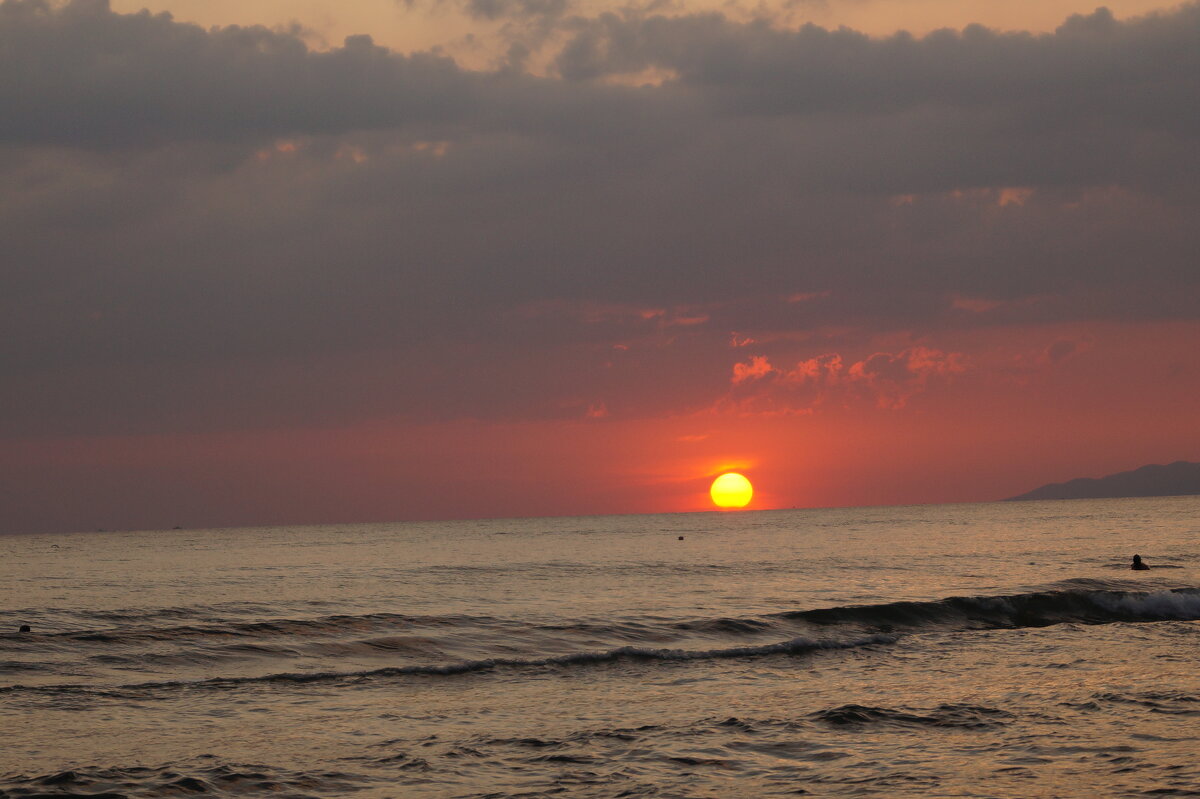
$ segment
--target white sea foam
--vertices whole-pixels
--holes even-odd
[[[1162,591],[1145,594],[1130,594],[1096,593],[1088,596],[1099,607],[1110,612],[1120,614],[1128,614],[1132,617],[1169,620],[1193,620],[1200,619],[1200,593],[1181,591]]]

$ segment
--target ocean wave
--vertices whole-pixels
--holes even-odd
[[[49,666],[39,663],[24,661],[4,660],[0,662],[0,675],[21,672],[44,672],[53,670]]]
[[[758,634],[770,629],[770,623],[761,619],[747,618],[742,619],[734,618],[714,618],[678,622],[672,625],[677,630],[710,634],[728,634],[737,635]]]
[[[169,642],[187,639],[208,639],[339,636],[351,632],[373,632],[423,628],[441,628],[462,626],[466,624],[494,624],[502,621],[488,617],[446,616],[414,616],[390,613],[351,614],[326,616],[312,619],[277,619],[238,621],[199,625],[183,625],[163,627],[116,627],[103,629],[35,631],[33,635],[8,632],[0,634],[0,641],[60,641],[74,643],[114,645],[154,642]]]
[[[128,797],[175,797],[183,795],[236,796],[273,794],[296,795],[324,795],[357,791],[363,787],[363,778],[338,772],[300,772],[257,764],[218,763],[212,755],[203,755],[190,762],[152,767],[108,767],[82,768],[35,776],[16,774],[0,774],[0,796],[25,799],[55,796],[85,796],[94,799],[124,799]]]
[[[161,681],[127,684],[115,688],[74,684],[46,686],[0,686],[0,694],[23,692],[46,694],[82,694],[120,697],[174,689],[225,689],[244,685],[354,682],[401,677],[447,677],[509,669],[594,666],[622,662],[673,662],[746,658],[776,655],[803,655],[825,650],[845,650],[893,643],[898,639],[889,635],[870,635],[850,640],[816,640],[801,638],[765,645],[703,650],[659,649],[628,646],[609,650],[584,652],[539,658],[491,658],[445,664],[414,665],[345,672],[282,673],[243,677],[218,677],[194,681]]]
[[[879,630],[934,628],[977,629],[1040,627],[1064,623],[1098,624],[1120,622],[1140,622],[1200,619],[1200,588],[1178,588],[1157,592],[1075,590],[1034,592],[1008,595],[951,597],[934,601],[909,601],[784,612],[778,617],[815,626],[852,625]]]
[[[1114,706],[1130,705],[1142,707],[1153,713],[1194,716],[1200,715],[1200,695],[1181,691],[1143,691],[1134,693],[1111,692],[1101,692],[1093,694],[1091,698],[1077,702],[1063,702],[1059,704],[1077,709],[1097,711]]]
[[[956,704],[943,704],[931,711],[919,713],[880,707],[847,704],[835,708],[814,712],[810,716],[813,720],[834,726],[888,725],[897,726],[964,728],[972,729],[990,727],[1006,724],[1014,717],[1004,710],[981,706]]]
[[[12,654],[0,660],[13,682],[20,673],[61,673],[74,683],[84,676],[97,689],[111,685],[119,670],[140,670],[147,676],[177,666],[222,675],[221,663],[258,661],[258,665],[229,667],[223,675],[207,684],[233,686],[242,682],[311,682],[393,675],[455,675],[509,668],[563,667],[642,659],[656,662],[741,658],[888,643],[901,633],[1029,628],[1066,624],[1135,623],[1200,619],[1200,588],[1177,588],[1157,591],[1098,589],[1120,583],[1076,583],[1066,590],[824,607],[751,617],[609,619],[565,619],[551,624],[486,616],[410,616],[391,613],[327,616],[315,619],[275,619],[194,626],[0,634],[0,651]],[[30,690],[55,690],[59,685],[36,685],[32,676]],[[131,691],[166,683],[132,684]]]
[[[0,642],[19,646],[23,644],[116,645],[189,641],[193,639],[224,639],[244,647],[266,639],[310,639],[340,639],[338,647],[350,646],[358,651],[404,649],[410,640],[423,645],[425,638],[389,635],[396,632],[486,630],[495,633],[555,634],[559,637],[588,636],[635,643],[684,636],[749,637],[786,633],[786,624],[803,624],[818,627],[845,625],[884,631],[901,628],[952,627],[964,629],[999,627],[1032,627],[1071,622],[1092,623],[1200,619],[1200,587],[1179,587],[1156,591],[1132,590],[1135,582],[1091,579],[1063,581],[1060,589],[1001,595],[958,596],[935,600],[852,605],[781,612],[760,617],[629,620],[565,620],[555,623],[538,623],[487,616],[449,615],[418,616],[384,612],[334,615],[308,619],[285,618],[160,627],[117,627],[101,629],[36,632],[32,634],[0,633]],[[349,643],[347,636],[359,636]]]
[[[278,619],[152,628],[123,628],[0,634],[0,639],[10,641],[66,641],[87,643],[160,642],[191,638],[251,639],[281,637],[302,638],[413,629],[511,629],[572,634],[644,636],[656,632],[678,631],[703,634],[758,635],[776,630],[781,621],[801,622],[817,626],[853,625],[918,627],[925,626],[1037,626],[1069,622],[1185,620],[1200,618],[1200,588],[1180,587],[1157,591],[1124,590],[1131,583],[1120,581],[1079,580],[1060,583],[1069,588],[1002,595],[957,596],[927,601],[904,601],[788,611],[762,617],[591,621],[567,620],[557,623],[531,623],[488,616],[412,616],[387,612],[327,616],[311,619]],[[360,639],[366,645],[387,647],[394,639]]]

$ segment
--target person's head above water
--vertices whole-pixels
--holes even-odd
[[[1133,561],[1130,568],[1134,570],[1147,570],[1150,568],[1142,562],[1140,555],[1136,554],[1133,557]]]

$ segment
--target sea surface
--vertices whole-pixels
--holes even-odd
[[[0,536],[0,797],[715,797],[826,796],[1034,797],[1200,796],[1200,497],[297,527]],[[1129,571],[1132,554],[1142,554],[1151,571]]]

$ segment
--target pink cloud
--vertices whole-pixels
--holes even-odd
[[[745,381],[763,378],[776,373],[774,369],[765,356],[752,356],[748,363],[736,363],[733,368],[732,383],[736,385]]]
[[[748,362],[734,364],[730,394],[721,406],[744,412],[809,412],[819,405],[835,401],[845,404],[867,401],[882,409],[902,409],[912,397],[928,390],[935,381],[945,382],[967,371],[964,355],[922,346],[914,346],[895,353],[877,352],[862,360],[848,364],[839,353],[827,353],[797,362],[792,369],[776,369],[765,356],[752,356]]]
[[[828,385],[838,382],[845,370],[842,357],[836,353],[817,356],[804,361],[798,362],[795,368],[784,374],[785,381],[795,383],[814,383]]]
[[[755,339],[749,336],[741,336],[735,331],[731,332],[730,346],[734,348],[744,347],[756,343]]]

